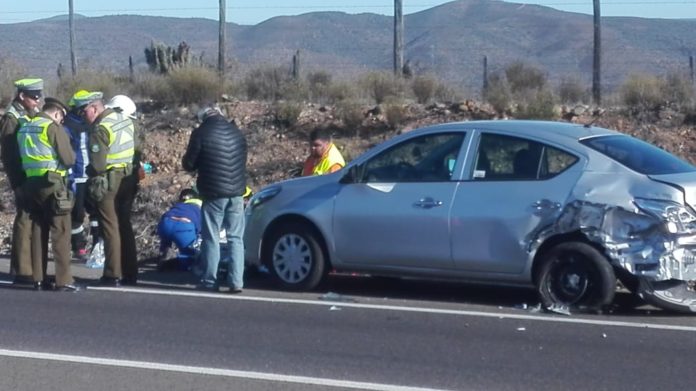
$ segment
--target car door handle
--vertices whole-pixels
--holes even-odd
[[[556,202],[546,199],[536,200],[532,205],[532,207],[538,210],[553,210],[560,209],[561,205],[560,203]]]
[[[435,207],[441,206],[443,204],[442,201],[436,200],[430,197],[421,198],[418,202],[414,203],[414,207],[416,207],[425,209],[429,209]]]

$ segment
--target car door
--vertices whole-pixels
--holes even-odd
[[[465,132],[449,132],[422,135],[405,140],[376,155],[354,169],[358,173],[354,182],[344,185],[335,199],[333,227],[335,255],[341,262],[351,264],[364,264],[370,267],[453,268],[449,237],[449,212],[457,182],[454,174],[461,166],[462,145],[466,136]]]
[[[474,272],[509,273],[523,273],[529,256],[527,250],[536,233],[556,220],[572,189],[582,173],[582,164],[578,164],[580,157],[562,149],[536,141],[507,135],[483,132],[480,136],[471,166],[471,179],[462,182],[456,192],[452,207],[452,255],[457,268]]]

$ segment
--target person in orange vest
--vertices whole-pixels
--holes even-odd
[[[310,155],[305,161],[302,173],[303,176],[318,175],[322,175],[336,172],[345,166],[344,158],[338,149],[332,141],[330,133],[326,130],[322,129],[316,129],[310,133]]]

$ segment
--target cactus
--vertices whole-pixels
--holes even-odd
[[[176,49],[161,43],[152,42],[149,48],[145,48],[145,57],[151,71],[164,74],[169,73],[169,71],[176,67],[182,67],[186,66],[191,62],[190,57],[190,48],[186,42],[180,42]]]

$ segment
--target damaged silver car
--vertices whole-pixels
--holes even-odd
[[[696,311],[696,167],[659,148],[615,131],[579,124],[527,121],[477,121],[439,125],[408,132],[373,148],[334,174],[289,180],[268,186],[253,197],[247,209],[246,254],[248,262],[265,264],[280,284],[287,289],[306,290],[316,287],[330,270],[366,273],[373,275],[419,277],[535,287],[545,308],[597,309],[612,303],[619,278],[628,289],[661,308],[687,312]]]

